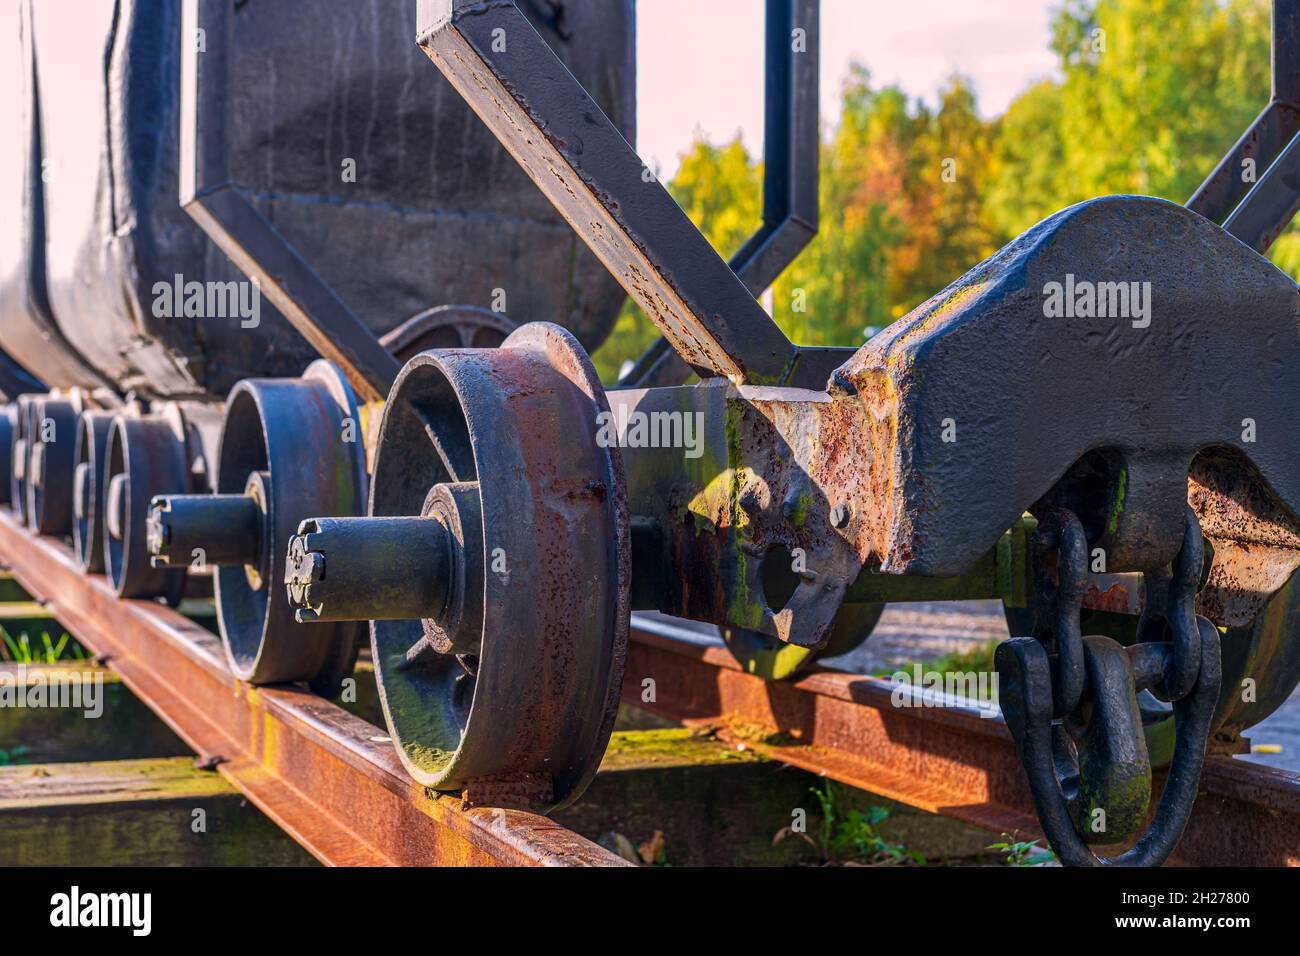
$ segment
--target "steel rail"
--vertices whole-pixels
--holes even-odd
[[[623,702],[687,724],[713,724],[722,734],[777,760],[907,804],[1001,833],[1040,834],[1024,773],[1002,718],[982,716],[973,706],[894,706],[888,680],[818,669],[793,682],[772,682],[744,672],[724,647],[659,619],[633,615]],[[1174,860],[1187,865],[1300,865],[1300,775],[1224,757],[1209,757],[1206,762],[1198,798]]]
[[[289,687],[251,688],[231,675],[218,638],[160,603],[120,600],[101,576],[84,576],[66,544],[37,536],[0,511],[0,563],[80,641],[103,658],[134,693],[268,816],[322,862],[337,865],[619,865],[618,858],[540,815],[481,807],[464,811],[455,797],[433,797],[407,777],[382,730],[303,690]],[[917,807],[999,832],[1039,833],[1021,769],[1003,723],[964,706],[895,708],[888,681],[821,669],[793,682],[774,683],[742,671],[724,648],[686,630],[634,615],[624,701],[689,724],[714,723],[722,734],[777,760]],[[1197,803],[1175,859],[1194,865],[1300,865],[1300,775],[1213,756],[1206,765]]]
[[[482,808],[464,810],[456,797],[430,795],[404,772],[385,731],[306,691],[290,687],[254,688],[237,680],[229,670],[219,638],[183,616],[154,602],[121,600],[102,576],[84,576],[67,544],[33,535],[6,512],[0,512],[0,560],[33,597],[46,603],[55,618],[118,674],[124,683],[200,755],[217,762],[217,770],[294,839],[325,864],[338,865],[620,865],[622,861],[595,844],[541,816],[519,811]]]

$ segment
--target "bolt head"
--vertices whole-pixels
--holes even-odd
[[[286,568],[285,579],[291,605],[301,607],[308,605],[308,591],[311,585],[319,582],[324,576],[324,555],[319,552],[306,550],[301,536],[296,536],[290,541],[289,560]]]
[[[850,510],[847,502],[840,502],[833,506],[830,514],[830,518],[832,526],[838,529],[842,529],[848,525],[850,518]]]
[[[161,556],[170,541],[169,529],[159,508],[152,507],[146,521],[146,538],[147,548],[150,554],[156,556]],[[162,563],[166,563],[165,557]]]

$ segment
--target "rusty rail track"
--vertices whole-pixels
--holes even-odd
[[[335,865],[619,865],[622,861],[586,839],[538,815],[513,810],[463,809],[456,798],[432,796],[407,776],[381,729],[308,692],[288,687],[252,688],[230,674],[218,637],[181,615],[155,602],[120,600],[102,576],[85,577],[66,543],[34,536],[8,513],[0,512],[0,562],[84,644],[102,658],[143,701],[201,756],[219,759],[217,770],[320,861]],[[1038,833],[1023,775],[1004,725],[970,707],[893,707],[888,681],[822,669],[793,682],[774,683],[744,672],[722,646],[661,620],[634,616],[624,702],[688,724],[715,724],[720,734],[781,761],[908,804],[998,832]],[[1194,865],[1300,865],[1300,776],[1217,756],[1207,762],[1198,802],[1175,859]],[[653,679],[653,700],[645,697],[645,678]]]
[[[998,832],[1039,833],[1025,777],[1002,719],[981,716],[973,707],[894,707],[888,680],[826,670],[816,671],[796,681],[777,683],[743,672],[725,648],[660,619],[634,615],[623,701],[688,724],[713,724],[722,734],[783,762],[901,802]],[[1300,865],[1300,776],[1225,757],[1208,758],[1195,808],[1174,859],[1186,865]],[[648,700],[646,678],[653,680],[654,700]]]
[[[67,544],[33,535],[7,512],[0,512],[0,559],[32,596],[46,603],[55,618],[122,677],[123,682],[200,755],[220,760],[216,768],[279,826],[322,862],[333,865],[620,865],[621,859],[542,816],[513,810],[462,809],[459,799],[431,795],[407,776],[383,731],[315,695],[289,687],[253,688],[237,680],[229,671],[219,638],[181,615],[154,602],[121,600],[102,576],[84,576]]]

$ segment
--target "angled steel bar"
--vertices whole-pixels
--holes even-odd
[[[513,3],[506,0],[420,0],[417,9],[418,42],[435,64],[689,364],[701,374],[760,384],[775,384],[786,380],[796,349],[666,191],[645,168],[640,158]]]
[[[1219,223],[1247,193],[1253,180],[1243,178],[1245,160],[1253,160],[1257,168],[1266,169],[1300,129],[1300,2],[1296,0],[1274,0],[1272,9],[1271,62],[1272,88],[1270,102],[1187,203],[1189,209]]]
[[[1296,137],[1281,153],[1238,206],[1223,222],[1224,229],[1261,254],[1265,252],[1290,223],[1300,207],[1300,137]]]
[[[755,296],[769,287],[818,232],[819,166],[819,0],[767,0],[766,62],[763,225],[732,258],[732,267]]]
[[[321,355],[337,364],[364,401],[383,401],[401,365],[372,332],[270,222],[254,206],[243,189],[230,178],[225,155],[224,104],[217,93],[224,88],[230,35],[229,4],[223,0],[185,0],[182,31],[183,43],[180,166],[180,204]],[[206,51],[200,50],[196,38],[200,28],[204,30]]]
[[[1266,168],[1300,128],[1300,109],[1290,103],[1270,102],[1187,203],[1189,208],[1215,222],[1220,222],[1249,191],[1252,182],[1243,179],[1244,162],[1252,159],[1257,168]]]
[[[728,263],[755,297],[769,287],[818,232],[819,162],[819,0],[768,0],[766,9],[765,54],[764,201],[763,223]],[[690,371],[661,336],[648,348],[618,384],[629,387],[654,387],[683,384]]]
[[[1300,0],[1274,0],[1272,11],[1272,92],[1269,104],[1188,202],[1188,208],[1214,221],[1222,221],[1223,227],[1262,254],[1291,220],[1300,204],[1300,190],[1293,181],[1297,158],[1293,153],[1294,139],[1300,128]],[[1257,179],[1245,176],[1248,160],[1266,171]]]

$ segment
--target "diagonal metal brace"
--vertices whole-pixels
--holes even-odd
[[[765,27],[764,205],[762,225],[731,258],[729,265],[755,297],[769,287],[818,233],[820,132],[819,123],[819,24],[820,0],[767,0]],[[690,372],[661,336],[643,354],[618,384],[628,387],[653,387],[682,384]]]
[[[1274,0],[1272,11],[1272,89],[1270,102],[1187,203],[1188,208],[1216,222],[1221,222],[1225,229],[1262,254],[1287,226],[1300,206],[1300,188],[1295,175],[1300,168],[1300,151],[1295,138],[1300,131],[1300,0]],[[1257,181],[1245,175],[1248,163],[1264,171]]]
[[[1097,500],[1098,540],[1110,570],[1148,570],[1169,564],[1183,543],[1189,464],[1210,447],[1249,461],[1259,478],[1228,538],[1249,527],[1292,550],[1294,515],[1300,514],[1299,438],[1291,424],[1300,413],[1291,370],[1300,366],[1296,283],[1267,261],[1184,207],[1145,197],[1106,197],[1070,207],[1044,220],[868,343],[833,376],[831,396],[856,398],[878,419],[892,418],[879,485],[888,491],[885,510],[866,486],[856,498],[881,513],[874,550],[884,557],[885,570],[942,576],[959,573],[1090,452],[1113,455],[1111,490]]]
[[[731,266],[756,296],[769,287],[817,234],[819,215],[819,0],[768,0],[766,11],[764,181],[763,225],[732,258]]]
[[[510,0],[420,0],[417,7],[417,33],[419,45],[631,296],[645,310],[679,354],[703,376],[724,376],[738,382],[775,385],[785,380],[794,363],[795,347],[651,173],[628,143]]]

